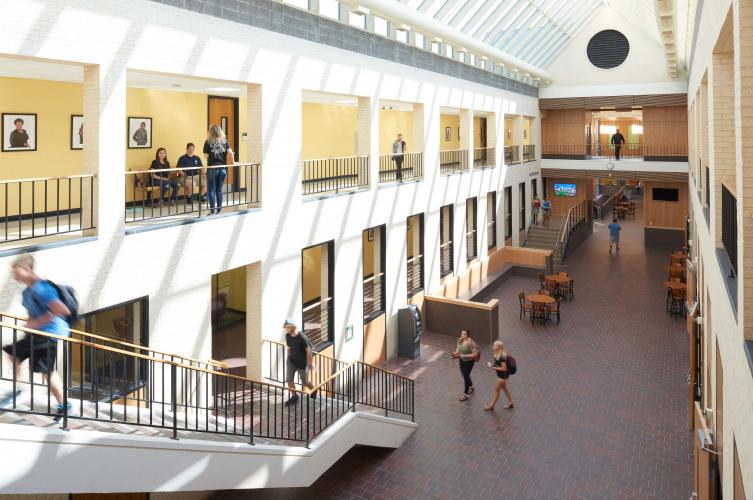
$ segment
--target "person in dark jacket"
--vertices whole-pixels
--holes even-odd
[[[616,160],[620,160],[620,156],[621,148],[626,142],[624,136],[621,134],[619,129],[616,129],[615,135],[614,133],[611,138],[611,143],[614,147],[615,155]]]

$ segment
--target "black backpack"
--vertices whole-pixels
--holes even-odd
[[[506,355],[506,363],[507,371],[508,375],[512,375],[516,373],[517,371],[517,364],[515,358],[510,355]]]
[[[78,307],[78,302],[75,291],[72,287],[65,285],[59,285],[49,280],[46,281],[56,290],[61,301],[70,311],[70,315],[64,318],[70,327],[75,324],[79,318]]]

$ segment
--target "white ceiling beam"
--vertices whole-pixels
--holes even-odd
[[[657,25],[661,35],[661,40],[664,46],[668,72],[671,77],[676,77],[677,73],[677,61],[676,38],[674,27],[675,23],[674,17],[675,7],[674,0],[654,0],[654,8],[656,15]]]

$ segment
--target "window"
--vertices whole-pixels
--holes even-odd
[[[722,184],[721,188],[722,200],[722,243],[729,257],[733,271],[737,275],[737,204],[736,199],[726,187]]]
[[[335,19],[339,19],[339,2],[336,0],[319,0],[319,14],[325,17]]]
[[[440,42],[433,41],[431,42],[430,43],[430,49],[432,53],[439,54],[440,52]]]
[[[303,270],[302,285],[302,306],[303,330],[310,342],[314,351],[319,351],[334,343],[333,321],[334,314],[334,241],[324,243],[306,248],[302,251]]]
[[[466,200],[466,249],[467,261],[470,262],[478,257],[477,248],[477,197],[473,197]]]
[[[309,8],[309,0],[285,0],[285,3],[296,7],[304,10],[308,10]]]
[[[458,55],[458,60],[463,63],[467,62],[466,61],[466,52],[459,52]]]
[[[512,237],[512,188],[507,186],[504,190],[505,216],[505,239],[508,239]]]
[[[424,289],[423,253],[424,253],[424,214],[417,214],[407,218],[407,232],[406,236],[407,256],[407,294],[409,298],[418,293]]]
[[[524,230],[526,227],[526,195],[525,182],[519,184],[520,213],[519,224],[519,230]]]
[[[349,14],[349,24],[358,28],[365,29],[366,25],[366,17],[363,13],[359,12],[355,12],[351,11]]]
[[[708,207],[710,206],[710,170],[708,166],[706,166],[705,169],[705,187],[704,185],[705,194],[704,205]]]
[[[408,43],[409,38],[408,31],[404,29],[397,29],[396,32],[396,39],[401,42],[404,43]]]
[[[451,59],[453,58],[454,54],[454,47],[451,45],[447,44],[446,46],[445,44],[445,56]]]
[[[368,229],[362,232],[363,263],[362,268],[363,292],[363,319],[365,324],[385,312],[385,281],[386,247],[386,226],[382,225]]]
[[[388,36],[388,21],[380,17],[374,16],[374,33],[384,36]]]
[[[496,248],[497,244],[497,232],[496,225],[497,227],[496,208],[496,192],[489,192],[487,195],[487,239],[488,249]]]
[[[440,208],[440,279],[452,273],[454,269],[453,254],[453,205],[448,205]]]
[[[475,66],[476,66],[476,58],[475,54],[471,53],[469,59],[469,61],[470,65]]]
[[[414,36],[415,44],[416,47],[423,49],[425,48],[425,37],[423,34],[416,32]]]

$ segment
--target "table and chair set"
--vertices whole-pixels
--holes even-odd
[[[634,202],[618,202],[614,204],[613,213],[617,218],[622,220],[630,218],[635,219],[636,207]]]
[[[667,279],[663,284],[667,288],[666,303],[666,312],[671,315],[685,315],[685,308],[687,287],[686,280],[686,263],[688,256],[684,251],[674,251],[671,255],[670,264],[663,266],[667,274]]]
[[[553,275],[545,275],[541,272],[539,276],[540,284],[540,290],[536,293],[526,295],[523,291],[519,292],[520,318],[524,319],[527,314],[533,325],[537,320],[544,324],[549,323],[555,316],[558,324],[561,318],[561,304],[563,300],[573,300],[574,296],[574,280],[565,272],[561,272]]]

